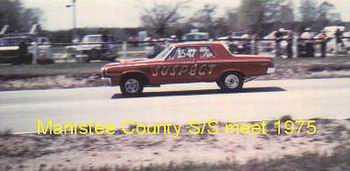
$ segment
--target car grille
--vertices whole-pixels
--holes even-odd
[[[4,50],[0,51],[0,57],[3,58],[15,57],[18,56],[18,51],[12,51],[14,50],[10,51],[10,50],[3,51]]]

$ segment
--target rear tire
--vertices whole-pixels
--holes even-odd
[[[223,92],[235,92],[241,90],[243,86],[244,81],[242,75],[236,72],[229,72],[231,73],[227,73],[223,74],[217,82],[218,85]]]
[[[142,79],[135,77],[128,77],[124,79],[123,79],[120,86],[121,91],[123,96],[138,96],[142,95],[143,90],[144,86]]]

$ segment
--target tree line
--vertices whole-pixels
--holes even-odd
[[[337,13],[334,4],[324,1],[320,3],[316,0],[302,0],[298,7],[293,0],[241,0],[241,4],[236,8],[226,9],[224,15],[218,16],[218,7],[214,4],[205,4],[191,16],[185,15],[185,11],[191,8],[191,0],[182,0],[172,4],[154,4],[149,8],[145,8],[141,16],[142,25],[138,28],[129,28],[125,29],[117,28],[79,28],[77,31],[80,36],[93,33],[105,33],[114,35],[119,39],[125,40],[130,36],[136,36],[138,31],[147,30],[149,34],[155,37],[167,37],[171,35],[176,35],[180,37],[184,34],[195,28],[205,32],[209,32],[212,37],[221,36],[225,36],[231,32],[236,31],[240,31],[265,35],[273,30],[281,27],[298,31],[302,31],[306,26],[318,31],[328,25],[342,23],[339,13]],[[42,13],[39,9],[25,8],[20,0],[0,0],[0,26],[9,25],[11,32],[27,32],[33,24],[40,23]],[[44,31],[43,34],[49,37],[54,42],[71,42],[72,32],[70,29],[65,31]]]
[[[5,25],[9,25],[9,29],[13,32],[28,32],[33,24],[35,24],[39,23],[41,14],[40,10],[36,8],[25,8],[20,0],[0,0],[0,27],[2,27]]]
[[[187,17],[182,14],[187,9],[190,1],[181,1],[173,5],[156,4],[149,9],[145,9],[141,19],[144,27],[150,32],[157,36],[167,36],[173,34],[177,35],[184,30],[188,30],[191,28],[198,28],[202,31],[209,32],[214,37],[222,34],[226,34],[233,31],[241,31],[258,34],[262,35],[274,28],[285,27],[295,30],[302,30],[308,27],[318,31],[330,24],[336,24],[341,23],[340,14],[336,12],[336,9],[334,5],[326,1],[319,3],[315,0],[302,0],[300,6],[297,7],[292,0],[241,0],[241,5],[237,8],[229,9],[225,11],[225,15],[221,16],[216,15],[218,9],[216,5],[210,4],[206,4],[191,17]],[[297,9],[300,16],[296,16],[296,11]]]

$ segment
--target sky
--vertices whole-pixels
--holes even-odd
[[[180,0],[77,0],[77,21],[78,27],[137,27],[141,25],[140,17],[145,8],[149,8],[154,4],[174,4]],[[41,23],[44,28],[50,30],[59,30],[72,28],[72,10],[65,6],[71,3],[71,0],[22,0],[25,6],[31,8],[39,8],[43,13],[43,15]],[[185,16],[189,16],[199,9],[200,9],[206,4],[212,4],[218,6],[217,16],[223,15],[225,10],[238,7],[240,4],[240,0],[191,0],[188,4],[188,8],[182,11]],[[343,20],[350,21],[350,0],[318,0],[319,2],[326,1],[333,3],[341,14]],[[294,6],[299,7],[299,0],[293,0]]]

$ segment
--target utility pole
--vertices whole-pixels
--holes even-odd
[[[77,38],[77,29],[76,31],[77,27],[77,21],[76,6],[76,0],[72,0],[73,8],[72,6],[73,12],[73,37],[74,39]]]
[[[73,40],[77,38],[77,17],[76,4],[76,0],[72,0],[72,4],[70,5],[66,5],[67,8],[72,8],[72,21],[73,26],[72,33],[73,31],[72,36],[73,34],[72,39]]]

